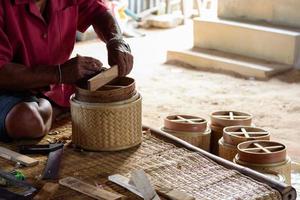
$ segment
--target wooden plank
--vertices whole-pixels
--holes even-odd
[[[0,157],[1,157],[8,160],[15,162],[17,162],[23,165],[31,167],[37,165],[39,161],[30,157],[21,154],[16,152],[3,147],[0,147]]]
[[[67,177],[60,180],[59,179],[59,184],[60,184],[67,187],[84,194],[96,199],[103,200],[120,200],[124,198],[124,196],[122,195],[113,193],[103,189],[98,188],[94,186],[81,181],[75,178],[71,177]]]
[[[160,200],[159,196],[157,194],[153,188],[150,181],[147,176],[145,172],[142,170],[136,170],[131,173],[131,179],[132,183],[136,186],[137,190],[143,195],[144,200]]]
[[[109,69],[101,73],[100,73],[92,78],[88,80],[88,88],[90,91],[94,91],[98,89],[108,83],[114,79],[118,77],[118,66],[114,66]]]
[[[210,70],[214,70],[218,72],[227,72],[236,74],[240,75],[244,77],[254,77],[260,79],[266,79],[272,76],[285,71],[292,69],[293,66],[282,64],[268,62],[261,60],[233,54],[221,52],[221,51],[197,48],[188,50],[172,51],[168,51],[167,56],[167,61],[176,61],[177,64],[179,62],[189,65],[198,69]]]
[[[48,182],[50,183],[46,183],[39,192],[33,199],[34,200],[50,200],[56,192],[58,190],[59,186],[59,184],[55,183],[54,183]]]

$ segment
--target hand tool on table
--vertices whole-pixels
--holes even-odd
[[[29,167],[34,166],[38,164],[38,160],[34,159],[11,150],[3,147],[0,147],[0,157],[1,157],[8,160],[18,163],[23,164],[21,165],[27,166]]]
[[[145,200],[160,200],[159,196],[157,194],[153,188],[153,187],[145,172],[142,170],[134,170],[131,175],[131,179],[130,180],[123,176],[116,174],[118,175],[113,175],[108,177],[109,180],[125,188],[144,199]]]
[[[28,145],[20,146],[19,149],[20,153],[27,154],[40,154],[44,155],[49,154],[48,157],[47,163],[42,176],[42,179],[51,179],[53,180],[58,179],[59,169],[60,164],[63,152],[63,146],[65,146],[61,143],[54,143],[56,144],[36,145]]]
[[[95,91],[106,84],[118,77],[118,66],[113,66],[105,71],[100,73],[97,75],[93,77],[88,80],[88,89],[91,91]]]
[[[0,178],[1,182],[5,181],[6,185],[5,183],[6,186],[0,187],[0,200],[27,200],[32,199],[33,196],[36,191],[36,189],[29,184],[24,181],[18,180],[15,176],[10,173],[0,170]]]
[[[125,188],[131,192],[144,199],[147,200],[151,199],[152,200],[159,199],[158,195],[155,192],[153,188],[150,183],[150,182],[145,173],[143,170],[138,170],[134,172],[133,171],[131,178],[131,180],[119,174],[112,175],[107,178],[112,182],[117,184]],[[195,200],[195,198],[189,195],[184,192],[174,189],[158,186],[157,188],[157,192],[162,196],[168,199],[173,200]],[[149,191],[145,195],[145,189]],[[139,184],[139,187],[135,186]]]
[[[63,185],[63,186],[67,187],[84,194],[96,199],[103,200],[120,200],[124,198],[124,196],[119,194],[113,193],[109,191],[102,189],[99,188],[81,181],[75,178],[71,177],[67,177],[59,180],[59,184]]]

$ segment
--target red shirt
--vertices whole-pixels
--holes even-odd
[[[33,0],[0,0],[0,68],[5,64],[10,62],[15,63],[22,64],[29,67],[41,65],[54,65],[61,64],[68,60],[74,47],[77,30],[84,32],[91,24],[93,19],[97,19],[102,13],[108,10],[103,0],[48,0],[45,11],[44,18]],[[60,106],[69,106],[69,97],[74,91],[73,85],[60,84],[62,85],[51,85],[51,90],[44,94]]]

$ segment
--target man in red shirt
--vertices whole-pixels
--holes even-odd
[[[132,70],[133,60],[128,44],[122,39],[121,33],[115,20],[105,5],[105,0],[0,0],[0,140],[6,140],[22,138],[39,138],[51,130],[53,107],[68,108],[70,95],[74,92],[74,84],[80,80],[100,72],[102,63],[94,58],[81,56],[69,59],[71,53],[73,49],[77,30],[84,32],[91,24],[101,40],[105,42],[107,47],[109,65],[119,65],[119,76],[125,76]],[[49,88],[41,93],[36,92],[45,87]]]

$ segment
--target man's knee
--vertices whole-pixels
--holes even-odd
[[[37,138],[41,137],[46,134],[49,130],[51,126],[52,110],[50,103],[44,99],[40,99],[38,103],[34,102],[24,102],[17,105],[9,112],[6,118],[6,129],[9,136],[13,138]]]

